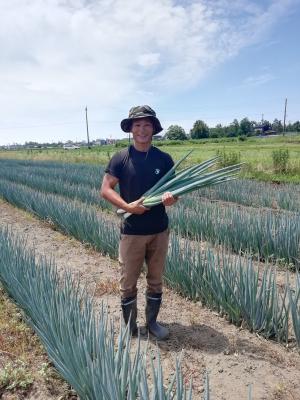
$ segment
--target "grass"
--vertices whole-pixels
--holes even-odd
[[[240,154],[241,162],[245,162],[246,166],[243,173],[245,177],[258,179],[267,181],[300,183],[300,134],[294,135],[271,137],[253,137],[249,138],[245,141],[241,141],[235,138],[230,141],[217,139],[207,139],[191,143],[187,142],[172,144],[172,141],[168,141],[154,142],[160,149],[169,153],[176,161],[180,158],[189,150],[193,147],[194,151],[185,163],[193,164],[201,162],[215,155],[218,150],[227,153],[235,153]],[[80,163],[107,164],[114,153],[121,149],[112,145],[105,146],[96,146],[91,149],[85,148],[69,151],[61,149],[43,149],[21,150],[16,151],[8,150],[0,150],[0,158],[8,158],[61,161],[73,163]],[[272,151],[280,149],[288,149],[290,157],[288,171],[284,174],[274,172],[272,156]]]

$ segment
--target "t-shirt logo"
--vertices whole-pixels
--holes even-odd
[[[154,169],[156,170],[154,171],[157,176],[160,172],[160,169],[156,168],[158,169]]]

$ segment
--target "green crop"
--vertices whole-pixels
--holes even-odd
[[[240,170],[241,164],[230,166],[211,172],[205,172],[211,167],[217,164],[218,157],[211,159],[199,164],[184,169],[180,171],[176,170],[179,166],[189,155],[193,151],[191,150],[176,163],[153,187],[143,194],[144,199],[142,203],[145,207],[152,207],[161,203],[162,203],[162,196],[165,192],[169,192],[174,196],[180,196],[195,191],[202,187],[215,185],[232,180],[237,176],[237,172]],[[131,214],[120,209],[116,212],[120,215],[123,215],[126,220]]]
[[[86,294],[85,288],[81,288],[68,271],[60,276],[54,263],[42,257],[37,264],[34,252],[24,249],[24,239],[13,236],[10,231],[1,229],[0,234],[0,281],[7,292],[24,311],[27,321],[38,334],[57,370],[74,389],[82,400],[134,400],[138,398],[142,400],[169,400],[173,399],[182,400],[192,399],[192,388],[187,389],[184,384],[179,362],[176,363],[175,375],[169,386],[165,389],[161,360],[158,356],[156,365],[152,364],[152,373],[151,382],[149,381],[146,364],[147,354],[141,350],[139,338],[135,352],[131,348],[131,339],[128,327],[124,328],[121,323],[118,338],[115,333],[114,322],[109,320],[106,310],[103,306],[96,314],[93,308],[93,301]]]
[[[167,261],[166,280],[168,284],[179,292],[193,299],[200,299],[203,304],[218,311],[222,315],[232,322],[238,325],[243,324],[251,330],[256,331],[268,338],[274,338],[280,341],[286,341],[288,337],[288,321],[292,313],[293,332],[299,344],[300,335],[299,305],[299,289],[294,293],[288,284],[283,291],[279,291],[276,284],[275,272],[269,269],[265,270],[260,283],[257,273],[249,260],[246,266],[240,257],[235,258],[224,255],[214,256],[212,252],[208,252],[205,257],[198,251],[187,244],[180,248],[177,237],[172,235],[170,252]],[[116,258],[117,252],[119,231],[116,225],[97,214],[93,208],[58,196],[34,191],[25,186],[15,184],[0,180],[0,192],[2,196],[12,203],[32,212],[41,218],[52,221],[58,228],[82,241],[91,245],[101,252]],[[243,234],[241,222],[239,230],[235,234],[237,247]],[[286,228],[276,233],[279,239],[284,235]],[[253,233],[259,234],[258,226],[254,225]],[[293,230],[291,224],[289,234],[292,238]],[[210,230],[214,229],[213,223],[209,223]],[[231,239],[229,230],[224,230]],[[267,246],[267,241],[263,240],[263,245]],[[210,217],[203,212],[205,219]],[[193,231],[189,227],[188,234]],[[280,242],[276,242],[280,250]],[[297,234],[296,228],[293,234]]]

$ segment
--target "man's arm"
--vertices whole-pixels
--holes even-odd
[[[101,196],[117,207],[122,209],[132,214],[142,214],[149,209],[141,205],[143,198],[137,200],[131,203],[125,202],[121,197],[115,190],[115,188],[119,181],[117,178],[107,173],[106,172],[103,179],[101,188],[100,193]]]

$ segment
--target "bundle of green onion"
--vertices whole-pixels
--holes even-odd
[[[233,165],[210,172],[205,172],[209,168],[215,165],[221,157],[215,157],[199,164],[177,171],[176,168],[190,155],[193,150],[191,150],[176,163],[156,184],[145,193],[143,195],[145,198],[142,203],[145,207],[150,208],[161,203],[162,203],[162,195],[166,192],[171,192],[174,197],[194,191],[206,186],[210,186],[235,179],[237,173],[240,169],[242,164]],[[117,214],[122,215],[124,219],[128,218],[132,214],[128,213],[121,209],[117,209]]]

